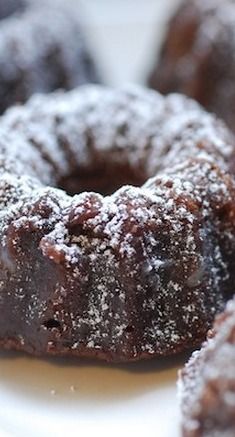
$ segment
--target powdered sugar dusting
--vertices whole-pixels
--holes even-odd
[[[3,123],[9,130],[14,129],[30,142],[33,147],[40,150],[45,159],[55,168],[58,179],[69,175],[74,168],[91,169],[97,167],[97,155],[98,161],[110,162],[128,162],[134,174],[140,172],[144,175],[144,179],[154,176],[159,169],[168,167],[175,163],[192,156],[202,157],[211,160],[216,159],[222,166],[231,159],[234,148],[234,139],[222,123],[212,116],[203,111],[195,102],[178,95],[171,95],[165,98],[154,92],[143,90],[139,87],[133,86],[114,91],[107,88],[96,86],[86,86],[68,93],[58,92],[50,96],[35,96],[23,107],[10,109],[3,118]]]
[[[180,96],[173,95],[164,99],[161,95],[134,87],[112,91],[106,88],[90,86],[67,93],[58,92],[52,96],[36,96],[24,106],[10,110],[2,117],[1,125],[9,139],[13,129],[32,152],[28,165],[34,162],[34,156],[47,165],[51,185],[75,170],[95,169],[97,161],[102,158],[107,164],[113,161],[126,161],[134,172],[143,172],[144,179],[150,179],[141,187],[126,185],[107,197],[94,192],[84,192],[71,197],[61,190],[45,187],[44,173],[40,176],[37,166],[22,176],[8,164],[2,175],[2,210],[0,259],[2,266],[0,305],[8,305],[8,280],[14,293],[14,317],[24,317],[25,325],[32,327],[32,332],[23,329],[24,348],[31,351],[35,329],[41,340],[39,353],[68,353],[97,356],[108,359],[123,360],[173,353],[200,342],[215,315],[224,306],[224,293],[231,291],[230,257],[234,257],[233,209],[235,188],[232,180],[216,163],[226,170],[233,152],[234,138],[214,117],[207,114],[196,104]],[[11,156],[6,149],[4,159],[7,163]],[[6,283],[7,270],[12,272]]]
[[[26,101],[30,96],[37,92],[43,92],[47,93],[59,88],[71,89],[76,86],[91,82],[97,82],[98,74],[88,51],[81,28],[79,6],[73,7],[72,2],[54,1],[41,0],[40,3],[32,0],[18,0],[18,10],[14,13],[14,8],[9,8],[9,15],[5,19],[1,19],[0,58],[0,77],[1,87],[0,94],[1,98],[0,105],[1,114],[7,108],[13,104]],[[4,3],[12,3],[8,0]]]
[[[229,302],[224,313],[218,319],[215,324],[214,331],[214,336],[205,343],[200,351],[195,352],[183,371],[179,386],[183,411],[183,424],[185,431],[190,436],[195,436],[199,429],[203,435],[225,435],[229,437],[233,437],[235,428],[234,419],[234,409],[235,403],[234,380],[235,352],[234,345],[235,309],[235,300]]]

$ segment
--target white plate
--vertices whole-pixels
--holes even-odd
[[[177,437],[179,433],[179,416],[176,385],[178,368],[182,366],[184,358],[159,360],[122,366],[111,366],[84,361],[72,360],[40,360],[13,353],[1,353],[0,358],[0,428],[3,435],[16,437],[89,436],[94,431],[96,436],[108,437],[114,435],[142,437],[145,433],[149,437]]]

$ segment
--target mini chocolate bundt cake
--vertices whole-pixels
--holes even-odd
[[[67,2],[62,3],[57,0],[42,1],[24,0],[0,0],[0,113],[13,104],[26,101],[31,95],[37,92],[45,93],[50,92],[58,88],[71,89],[79,85],[91,82],[97,82],[99,78],[96,68],[85,43],[77,10]]]
[[[157,93],[139,88],[112,90],[97,86],[87,86],[73,91],[35,96],[26,105],[9,109],[0,121],[0,331],[0,343],[3,348],[24,350],[32,354],[69,354],[78,356],[95,357],[111,361],[127,361],[175,353],[201,343],[216,314],[224,308],[226,301],[234,294],[235,266],[235,183],[229,172],[234,172],[235,139],[222,123],[185,97],[178,95],[164,97]]]
[[[162,48],[160,56],[153,70],[149,80],[150,86],[165,94],[171,92],[181,92],[197,100],[208,110],[215,113],[225,121],[235,131],[235,89],[234,85],[235,77],[235,0],[185,0],[170,23],[169,30]]]
[[[201,350],[195,352],[182,372],[180,381],[181,399],[183,414],[183,436],[188,437],[234,437],[235,433],[235,301],[234,299],[227,304],[226,311],[216,319],[213,331],[209,333],[208,340],[203,346]]]

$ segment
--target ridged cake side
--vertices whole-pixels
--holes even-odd
[[[234,235],[235,189],[233,178],[228,175],[228,167],[233,168],[234,138],[221,122],[206,113],[196,104],[181,96],[174,95],[164,98],[159,94],[136,88],[112,90],[100,87],[87,87],[70,92],[33,98],[28,104],[8,111],[1,121],[1,127],[5,133],[5,145],[0,148],[1,171],[0,282],[0,338],[2,347],[20,349],[35,354],[67,354],[96,357],[112,361],[126,361],[175,353],[198,344],[203,340],[215,314],[223,309],[226,301],[233,293],[235,239]],[[117,188],[115,192],[105,196],[94,192],[97,186],[91,174],[97,175],[99,189]],[[83,191],[85,183],[94,190],[71,196],[60,189],[46,186],[48,184],[64,187],[68,192]],[[27,156],[13,145],[16,139],[29,148]],[[128,185],[120,187],[120,181],[133,182],[138,180],[144,184],[139,187]],[[99,175],[104,173],[103,185],[99,186]]]

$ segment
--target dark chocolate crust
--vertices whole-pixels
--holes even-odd
[[[181,401],[183,413],[183,437],[210,437],[214,436],[227,437],[233,437],[235,434],[235,324],[235,300],[231,300],[228,304],[224,313],[217,317],[213,330],[209,334],[209,338],[200,351],[195,352],[189,362],[185,367],[181,375],[180,385]]]
[[[46,93],[59,89],[70,89],[86,83],[99,81],[99,73],[87,46],[81,26],[79,12],[70,2],[55,1],[11,0],[0,0],[0,113],[13,104],[25,102],[30,96],[38,92]]]
[[[161,51],[160,57],[155,64],[149,79],[150,86],[165,94],[173,92],[179,92],[187,95],[197,100],[208,110],[217,114],[220,118],[224,119],[231,129],[235,130],[235,118],[234,114],[235,102],[235,91],[234,87],[235,73],[235,0],[185,0],[169,24],[169,29]]]
[[[234,218],[235,214],[235,185],[227,170],[234,171],[234,137],[223,124],[192,101],[180,95],[171,95],[165,98],[157,93],[139,88],[112,90],[97,86],[89,86],[69,92],[33,97],[25,106],[9,109],[0,121],[0,313],[0,341],[3,348],[23,350],[33,354],[66,354],[99,358],[111,361],[127,361],[172,354],[201,343],[214,318],[234,292],[235,256]],[[97,194],[98,190],[111,195]]]

